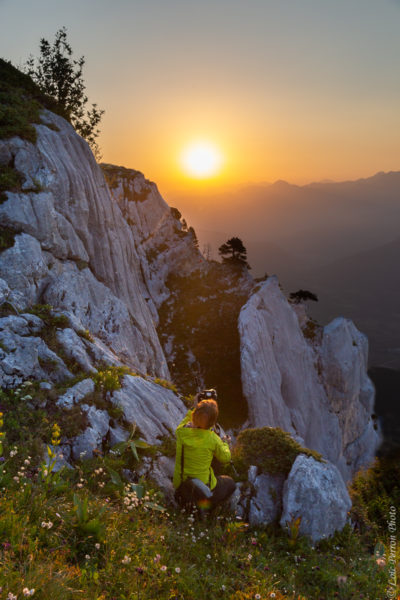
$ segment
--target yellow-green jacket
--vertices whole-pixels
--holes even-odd
[[[173,484],[176,489],[188,477],[198,478],[211,488],[211,490],[215,488],[217,482],[211,464],[214,455],[220,462],[225,463],[229,462],[231,458],[230,450],[228,444],[222,441],[218,435],[209,429],[204,429],[187,426],[184,425],[191,423],[192,411],[190,410],[176,429],[176,457]],[[182,475],[181,471],[182,443],[184,446],[184,471]]]

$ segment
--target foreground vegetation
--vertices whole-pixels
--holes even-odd
[[[385,598],[390,572],[381,555],[389,552],[390,535],[387,529],[387,512],[398,499],[398,471],[394,472],[391,483],[385,488],[389,466],[381,465],[359,477],[353,491],[358,523],[356,532],[350,525],[332,538],[313,545],[309,540],[298,536],[298,527],[294,521],[288,534],[275,525],[252,529],[229,513],[210,515],[205,519],[169,507],[162,496],[149,481],[130,483],[123,479],[123,468],[135,473],[138,454],[127,445],[98,454],[94,459],[78,463],[74,468],[55,473],[55,456],[62,434],[52,415],[28,408],[25,416],[20,406],[29,400],[28,385],[19,403],[18,420],[4,393],[0,399],[0,411],[3,405],[7,410],[0,420],[1,440],[0,477],[0,598],[14,599],[32,596],[39,599],[147,600],[162,599],[203,600],[207,598],[241,600],[274,598],[278,600],[342,599],[361,598],[373,600]],[[38,444],[38,432],[51,445],[45,462]],[[14,392],[13,400],[18,407],[18,399]]]

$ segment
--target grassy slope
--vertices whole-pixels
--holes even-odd
[[[255,598],[297,599],[368,598],[372,600],[384,598],[389,575],[388,568],[379,568],[372,554],[378,539],[388,548],[389,540],[386,517],[389,505],[400,501],[398,485],[400,473],[389,466],[360,479],[355,490],[358,530],[354,531],[348,526],[334,537],[313,546],[306,538],[298,538],[294,525],[290,536],[275,525],[253,529],[224,513],[201,522],[166,505],[161,495],[149,481],[132,487],[122,481],[122,469],[135,470],[137,463],[129,448],[120,455],[108,451],[92,460],[76,464],[76,470],[55,474],[41,463],[38,435],[49,443],[55,436],[54,415],[27,407],[26,402],[36,403],[34,386],[21,387],[18,391],[3,393],[0,409],[4,410],[3,453],[0,469],[0,599],[11,593],[21,598],[23,588],[35,589],[35,598],[60,600],[78,598],[102,600],[145,599],[173,599],[197,600],[225,598],[240,600]],[[387,491],[382,486],[383,479],[389,481],[388,472],[393,475]]]

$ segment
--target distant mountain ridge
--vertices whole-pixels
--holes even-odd
[[[267,241],[307,262],[306,267],[326,264],[342,257],[376,247],[396,238],[398,234],[397,224],[400,217],[400,170],[387,173],[380,172],[368,178],[351,181],[328,183],[318,182],[300,186],[281,181],[266,185],[252,185],[233,192],[201,197],[197,195],[195,203],[191,198],[174,196],[173,201],[179,208],[184,210],[187,220],[199,231],[222,231],[242,237],[245,244]],[[267,261],[264,268],[268,271]],[[201,242],[209,241],[205,237]]]

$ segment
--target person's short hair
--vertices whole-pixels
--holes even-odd
[[[217,422],[219,410],[218,411],[218,406],[215,400],[209,399],[211,400],[202,400],[197,406],[194,410],[192,416],[192,422],[194,426],[204,429],[208,429],[212,427]]]

